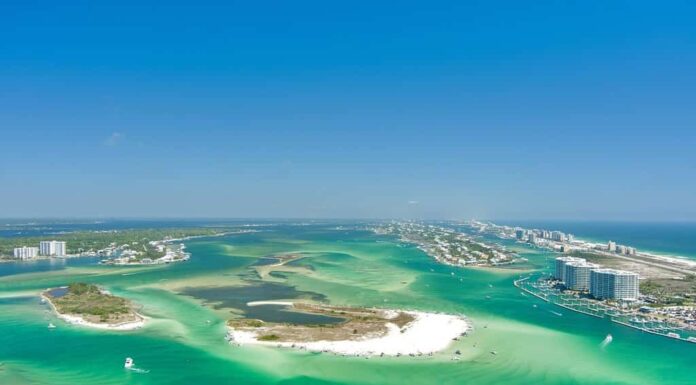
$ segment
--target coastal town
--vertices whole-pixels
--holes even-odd
[[[665,336],[696,342],[696,263],[686,259],[656,255],[640,251],[633,247],[609,241],[605,244],[590,242],[577,239],[572,235],[560,231],[504,226],[476,221],[465,223],[475,232],[488,234],[560,253],[553,261],[552,273],[531,282],[526,278],[515,281],[517,285],[544,299],[572,310],[609,318],[625,325]]]
[[[386,224],[377,225],[370,228],[376,234],[397,236],[402,242],[414,244],[420,249],[441,263],[454,266],[502,266],[525,260],[500,245],[483,242],[471,236],[446,227],[416,222],[391,222]]]
[[[202,237],[214,237],[226,235],[254,232],[259,230],[245,228],[241,229],[224,227],[216,228],[206,228],[137,229],[132,229],[97,231],[85,231],[57,234],[55,239],[47,240],[42,237],[20,237],[0,238],[0,262],[27,262],[45,259],[86,257],[101,258],[101,263],[109,265],[126,265],[165,264],[189,260],[189,255],[186,251],[184,241]]]
[[[102,264],[111,265],[142,265],[165,264],[187,261],[190,257],[190,253],[185,252],[185,245],[182,243],[171,243],[167,240],[153,241],[145,243],[133,242],[129,244],[118,245],[114,244],[105,249],[98,251],[99,255],[109,257],[101,261]]]
[[[102,249],[74,254],[67,254],[67,243],[63,241],[40,241],[39,247],[28,246],[15,247],[13,251],[14,260],[27,261],[45,258],[65,258],[85,256],[93,256],[106,257],[100,263],[110,265],[132,265],[165,264],[189,260],[190,256],[185,250],[184,243],[172,243],[171,239],[143,242],[134,241],[118,245],[114,242]]]

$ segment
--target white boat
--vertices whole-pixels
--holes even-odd
[[[127,357],[125,361],[124,368],[129,369],[131,369],[133,367],[134,363],[132,358],[128,357]]]
[[[57,327],[52,323],[49,323],[48,326],[49,329],[53,329]]]
[[[679,339],[680,337],[680,335],[676,333],[672,332],[670,332],[666,335],[669,337]]]
[[[609,343],[613,341],[613,336],[610,334],[608,334],[605,338],[605,342]]]

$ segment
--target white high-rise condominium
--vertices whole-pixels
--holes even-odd
[[[52,240],[54,241],[41,241],[39,247],[40,255],[45,256],[62,256],[66,255],[66,242],[62,241],[58,241]]]
[[[39,251],[37,247],[27,247],[26,246],[22,247],[14,248],[14,257],[20,259],[30,259],[35,258],[38,254]]]
[[[565,263],[565,286],[570,289],[581,291],[589,290],[590,286],[590,282],[591,270],[599,268],[599,265],[590,263],[583,261],[573,261]]]
[[[590,280],[590,294],[596,298],[601,299],[626,300],[636,300],[639,295],[639,278],[638,274],[631,272],[612,269],[604,269],[595,269],[591,271]]]
[[[587,261],[582,258],[573,257],[567,256],[563,256],[561,257],[557,257],[555,261],[555,267],[554,278],[555,278],[565,283],[566,275],[565,277],[566,271],[565,267],[567,263],[572,262],[581,262],[583,263]]]
[[[49,256],[54,254],[54,245],[53,241],[40,241],[39,247],[40,255],[45,256]]]
[[[54,241],[54,245],[55,253],[56,256],[65,256],[67,251],[66,248],[66,242],[64,241]]]

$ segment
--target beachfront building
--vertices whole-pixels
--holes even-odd
[[[14,248],[14,257],[18,259],[30,259],[35,258],[38,254],[39,251],[37,247],[29,247],[23,246],[25,247],[20,247]]]
[[[569,256],[564,256],[555,258],[555,267],[554,278],[563,282],[565,282],[566,276],[566,272],[565,267],[567,263],[572,262],[581,262],[585,264],[586,260],[582,258],[573,257]]]
[[[531,244],[536,244],[536,239],[537,237],[535,233],[533,232],[528,235],[528,242]]]
[[[553,231],[551,234],[551,239],[558,242],[564,242],[566,239],[566,234],[562,233],[564,232],[557,231]]]
[[[583,260],[584,261],[572,261],[565,263],[565,270],[564,274],[565,280],[564,280],[566,288],[581,291],[585,291],[590,289],[590,278],[592,270],[600,268],[598,264],[589,263]]]
[[[638,274],[631,272],[612,269],[601,268],[599,269],[592,269],[590,277],[590,294],[594,297],[598,299],[627,300],[636,300],[639,295],[639,278]]]
[[[51,241],[41,241],[39,245],[39,249],[40,255],[45,256],[62,256],[66,255],[66,242],[62,241],[57,241],[53,240]]]
[[[607,250],[611,252],[615,252],[616,250],[616,246],[617,246],[615,242],[611,241],[609,241],[607,245]]]

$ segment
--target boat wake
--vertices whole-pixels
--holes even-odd
[[[128,357],[125,361],[124,368],[127,370],[138,373],[145,374],[149,373],[149,370],[142,369],[134,367],[134,361],[132,358]]]
[[[600,345],[601,349],[603,349],[610,344],[613,340],[613,338],[611,334],[608,334],[605,338]]]

